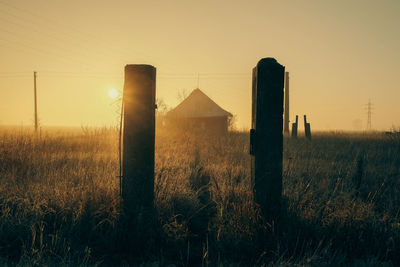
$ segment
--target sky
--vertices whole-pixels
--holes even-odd
[[[400,0],[346,0],[246,1],[172,0],[168,1],[102,0],[34,0],[0,0],[0,125],[33,125],[33,71],[37,71],[38,109],[40,124],[44,126],[109,126],[118,124],[118,101],[110,98],[108,92],[112,88],[122,91],[124,65],[129,64],[151,64],[157,68],[157,98],[163,100],[171,109],[177,105],[183,92],[189,93],[198,87],[222,107],[237,116],[237,128],[249,130],[251,119],[251,70],[262,57],[274,57],[290,74],[290,119],[306,114],[313,130],[365,130],[367,121],[366,103],[370,100],[373,105],[372,116],[372,129],[387,130],[400,127]]]

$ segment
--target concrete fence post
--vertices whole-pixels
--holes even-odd
[[[276,221],[280,217],[282,186],[282,172],[283,128],[283,108],[284,86],[284,79],[285,67],[281,65],[273,58],[264,58],[259,61],[257,65],[253,70],[252,103],[252,128],[250,132],[250,149],[252,165],[252,177],[254,185],[254,193],[255,201],[260,207],[263,216],[267,221],[272,222]]]
[[[122,173],[122,189],[123,211],[128,217],[142,217],[153,212],[154,192],[154,160],[155,138],[155,100],[156,68],[150,65],[126,65],[125,70],[125,79],[123,96],[124,104],[123,152]]]
[[[296,115],[296,119],[295,123],[292,123],[292,136],[293,138],[297,138],[298,128],[298,115]]]
[[[304,121],[305,135],[307,139],[311,140],[311,134],[310,123],[307,122],[307,119],[305,114],[304,116]]]

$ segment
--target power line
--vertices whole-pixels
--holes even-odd
[[[59,37],[44,31],[39,30],[32,27],[30,27],[30,31],[33,32],[40,34],[41,38],[45,36],[52,39],[59,43],[52,43],[51,46],[53,48],[57,48],[57,50],[62,50],[67,53],[80,54],[80,58],[84,58],[82,57],[88,55],[86,53],[82,53],[83,50],[88,51],[92,51],[92,48],[90,48],[83,46],[79,43],[75,43],[74,45],[79,47],[83,49],[71,49],[71,46],[65,46],[66,41],[67,42],[74,43],[72,42],[71,42],[71,38],[67,39],[59,38]],[[1,17],[0,18],[0,19],[23,29],[26,29],[27,27],[26,25],[7,20]],[[10,34],[20,37],[17,33],[13,31],[9,31],[2,29],[4,31]],[[46,44],[46,41],[41,43]],[[31,26],[29,23],[28,27]]]
[[[31,72],[0,72],[0,78],[14,78],[27,77],[31,77]]]
[[[68,41],[79,39],[83,40],[88,40],[92,42],[99,43],[107,46],[107,49],[99,52],[101,53],[108,52],[110,56],[114,57],[116,52],[123,55],[127,54],[131,54],[133,52],[141,56],[145,56],[151,58],[150,56],[146,54],[141,51],[133,51],[132,47],[122,50],[120,46],[116,47],[106,39],[100,39],[91,33],[81,31],[80,28],[72,27],[69,25],[63,24],[59,22],[49,18],[44,17],[41,13],[40,15],[17,6],[1,1],[0,0],[0,4],[7,7],[17,11],[22,12],[36,19],[36,21],[26,19],[26,16],[21,17],[13,13],[7,13],[16,18],[20,21],[23,20],[28,21],[29,26],[36,23],[38,19],[43,21],[48,29],[52,28],[57,34],[61,28],[68,31],[73,34],[66,34],[63,32],[62,36],[68,35],[71,37],[66,39]],[[93,52],[93,47],[89,47],[88,50]],[[84,43],[84,42],[78,42],[78,46]],[[115,52],[111,52],[112,49]]]
[[[0,41],[11,43],[20,47],[25,48],[25,50],[30,50],[45,56],[49,56],[49,54],[53,54],[51,55],[53,59],[64,61],[63,62],[65,63],[74,64],[78,63],[84,65],[86,65],[86,67],[93,67],[87,65],[87,62],[85,62],[72,58],[64,56],[66,55],[54,53],[54,51],[49,51],[39,48],[34,47],[26,44],[27,43],[17,41],[15,40],[6,39],[5,40],[4,35],[0,38]],[[12,32],[0,28],[0,31],[7,32],[13,34]]]
[[[0,75],[0,78],[28,78],[29,76],[29,78],[32,76],[28,75]]]
[[[76,27],[72,27],[68,24],[64,24],[57,21],[36,13],[4,1],[0,1],[0,5],[8,9],[0,9],[3,14],[8,14],[8,18],[13,17],[16,21],[12,21],[2,18],[5,20],[19,27],[27,28],[27,27],[40,34],[57,41],[60,45],[56,46],[62,50],[76,54],[76,50],[71,50],[71,47],[80,47],[82,49],[77,51],[86,56],[92,56],[100,54],[110,58],[115,58],[116,52],[125,58],[129,58],[127,55],[134,53],[141,57],[155,58],[140,51],[132,50],[132,46],[126,49],[120,45],[118,46],[106,39],[99,38],[90,32],[84,32]],[[236,78],[243,77],[252,77],[247,73],[203,73],[201,78],[216,79],[226,79],[232,77]],[[94,66],[92,61],[83,61],[84,57],[76,58],[69,57],[64,54],[51,52],[56,55],[58,59],[63,58],[71,62],[78,62],[82,65],[90,67]],[[20,46],[44,54],[48,55],[49,51],[45,51],[28,45],[25,43],[16,43]],[[166,79],[183,79],[185,75],[181,75],[175,74],[173,78],[167,74],[165,75],[162,74],[158,77]],[[95,46],[85,45],[85,40],[96,43],[101,43],[102,46]],[[15,33],[2,29],[10,34],[16,35]],[[7,42],[17,42],[14,40],[4,40]],[[83,53],[82,48],[86,52],[92,52],[88,54]],[[186,79],[191,79],[191,76]],[[63,30],[61,34],[60,29]],[[51,33],[47,31],[52,31]]]
[[[23,74],[32,73],[29,71],[0,71],[0,75],[5,74],[9,75],[12,74]]]
[[[81,59],[88,56],[93,56],[95,51],[96,47],[85,45],[85,42],[77,40],[76,36],[67,36],[64,34],[57,33],[59,29],[55,28],[53,33],[37,29],[39,26],[42,30],[42,26],[37,24],[32,20],[28,20],[24,17],[19,17],[11,13],[4,12],[4,10],[0,10],[5,13],[10,15],[18,20],[18,22],[8,20],[1,16],[0,19],[10,24],[12,24],[20,28],[25,29],[29,28],[31,33],[32,32],[38,33],[41,37],[45,37],[52,40],[54,42],[50,46],[53,48],[57,48],[57,50],[62,50],[67,53],[78,54]],[[114,58],[116,53],[110,53],[108,49],[99,51],[97,48],[96,54],[95,52],[97,58],[99,54],[108,58]],[[3,29],[3,31],[7,31],[10,35],[11,34],[15,35],[19,37],[19,35],[14,32],[8,31]],[[19,22],[24,21],[24,20],[28,22],[25,24]],[[46,44],[46,41],[41,43]],[[34,27],[36,24],[36,28]]]
[[[237,73],[209,73],[205,74],[199,73],[200,74],[166,73],[161,73],[157,75],[157,78],[166,79],[198,79],[200,75],[204,80],[221,79],[228,79],[239,78],[239,79],[251,77],[249,74],[248,76],[242,75],[237,75]],[[40,70],[42,77],[70,77],[83,78],[87,77],[96,78],[123,78],[123,75],[118,74],[114,73],[98,72],[80,72],[62,71]],[[20,76],[28,76],[28,72],[0,72],[0,77],[5,76],[11,76],[15,77]]]

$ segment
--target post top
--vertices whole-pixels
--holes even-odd
[[[279,64],[276,59],[271,57],[266,57],[268,58],[263,58],[258,62],[257,66],[268,65],[272,65]]]
[[[147,64],[129,64],[125,65],[125,67],[126,71],[128,69],[155,69],[155,67],[151,65]]]

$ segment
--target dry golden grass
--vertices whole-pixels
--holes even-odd
[[[190,135],[174,136],[158,131],[156,141],[155,199],[160,229],[153,243],[153,249],[135,256],[126,253],[123,242],[124,234],[119,212],[118,145],[117,131],[110,129],[85,129],[81,131],[43,131],[39,139],[27,131],[2,129],[0,133],[0,260],[1,264],[38,265],[80,265],[113,264],[117,265],[138,264],[157,266],[172,264],[180,266],[190,263],[192,255],[201,250],[200,263],[212,266],[241,265],[319,266],[323,265],[386,266],[400,265],[400,140],[377,134],[314,133],[312,143],[302,138],[284,140],[283,188],[284,200],[282,220],[278,226],[263,225],[257,214],[257,209],[253,203],[248,150],[248,135],[244,133],[230,133],[227,137],[213,138],[196,138]],[[205,231],[207,237],[197,248],[196,234]],[[260,245],[260,230],[268,237]]]

